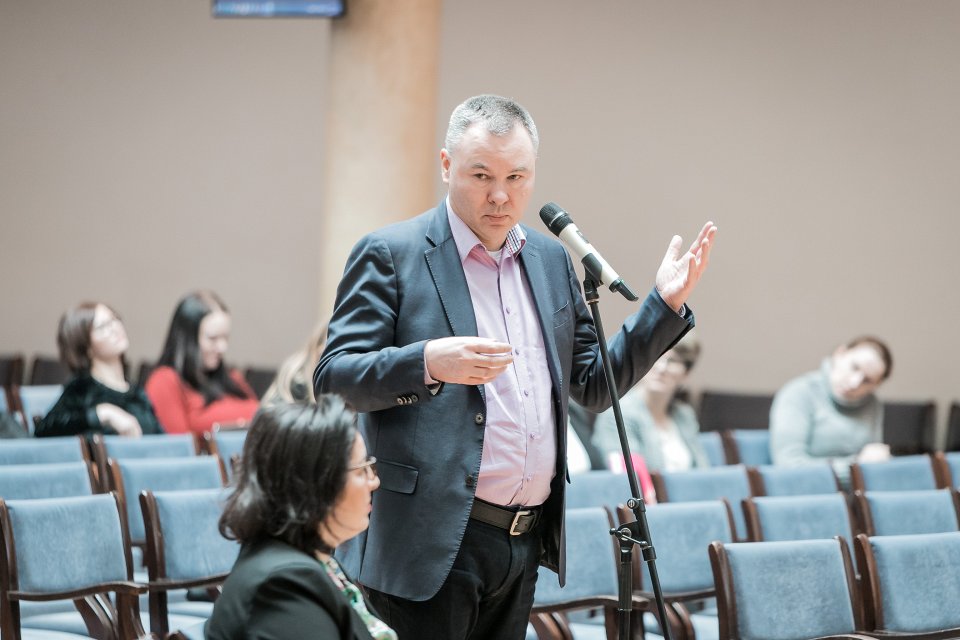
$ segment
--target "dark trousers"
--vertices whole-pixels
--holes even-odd
[[[507,530],[470,519],[458,554],[449,575],[438,593],[426,602],[411,601],[371,590],[367,594],[379,617],[398,633],[399,640],[524,640],[538,573],[540,542],[539,525],[531,532],[518,536],[510,536]]]

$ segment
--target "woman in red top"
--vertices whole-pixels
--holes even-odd
[[[225,305],[214,292],[202,290],[188,294],[179,303],[174,313],[164,347],[156,369],[152,372],[146,384],[146,390],[161,425],[167,433],[209,432],[216,425],[243,426],[252,418],[258,407],[258,400],[240,372],[225,365],[223,358],[228,346],[232,320]]]

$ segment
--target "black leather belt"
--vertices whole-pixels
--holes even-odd
[[[475,498],[471,512],[470,517],[481,522],[506,530],[513,536],[520,535],[532,531],[538,522],[541,511],[541,506],[529,507],[520,507],[510,508],[500,506]]]

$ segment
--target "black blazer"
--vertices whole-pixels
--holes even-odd
[[[483,446],[486,411],[483,386],[447,384],[434,396],[424,385],[424,345],[427,340],[448,336],[476,336],[478,329],[469,290],[444,203],[431,211],[364,236],[351,252],[338,291],[325,349],[314,375],[317,393],[339,393],[361,413],[360,420],[370,454],[377,456],[381,487],[375,494],[369,529],[336,549],[347,572],[371,589],[419,602],[435,595],[447,576],[459,550],[473,501]],[[563,506],[566,465],[567,398],[572,397],[592,412],[605,410],[610,403],[592,319],[582,297],[578,276],[566,251],[557,241],[524,226],[527,241],[519,257],[541,325],[552,384],[557,445],[557,468],[544,509],[541,563],[560,574],[564,573]],[[621,396],[693,325],[692,315],[684,320],[653,291],[607,343]]]
[[[316,640],[372,640],[365,625],[347,599],[330,579],[317,559],[278,540],[268,540],[258,543],[244,545],[205,628],[206,640],[302,640],[308,638]]]

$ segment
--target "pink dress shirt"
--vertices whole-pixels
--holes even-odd
[[[514,363],[493,381],[484,385],[486,420],[483,449],[476,496],[491,503],[507,506],[535,506],[543,503],[550,494],[550,483],[555,473],[557,446],[551,392],[552,385],[541,327],[527,280],[519,262],[519,254],[527,240],[518,225],[509,232],[498,260],[488,252],[478,238],[452,210],[448,198],[447,207],[451,230],[461,259],[477,322],[478,335],[511,344],[514,349]]]

